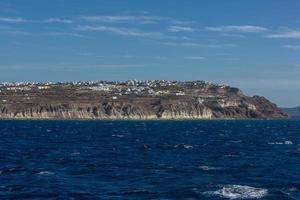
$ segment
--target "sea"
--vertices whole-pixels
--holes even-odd
[[[182,121],[178,120],[156,121],[100,121],[20,120],[1,120],[0,125],[0,200],[43,200],[47,199],[62,200],[96,200],[101,199],[132,200],[155,199],[159,200],[184,199],[190,200],[197,199],[254,199],[277,200],[300,200],[300,120],[196,120]]]

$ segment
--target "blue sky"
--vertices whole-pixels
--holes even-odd
[[[256,94],[265,96],[281,106],[300,106],[300,1],[296,0],[283,1],[279,0],[191,0],[187,1],[179,0],[54,0],[0,0],[0,81],[48,81],[93,80],[161,79],[175,80],[204,80],[227,84],[241,88],[248,95]]]

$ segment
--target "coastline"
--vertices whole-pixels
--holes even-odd
[[[98,118],[93,118],[95,119],[89,118],[0,118],[0,121],[104,121],[154,121],[260,121],[279,120],[277,121],[286,120],[299,120],[299,118],[295,118],[287,117],[285,118],[208,118],[167,118],[161,119],[157,118],[141,119],[119,118],[115,119],[103,118],[102,119]]]

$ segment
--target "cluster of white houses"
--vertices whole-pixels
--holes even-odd
[[[185,95],[184,88],[188,86],[199,86],[201,85],[206,86],[208,85],[213,86],[226,87],[223,85],[219,85],[204,81],[180,81],[158,80],[147,80],[143,81],[135,80],[129,80],[127,81],[88,81],[66,82],[47,82],[43,83],[33,82],[19,82],[7,83],[9,82],[0,83],[0,92],[11,92],[30,91],[47,90],[56,87],[74,87],[80,90],[80,89],[98,91],[107,92],[111,93],[115,95],[170,95],[181,96]]]

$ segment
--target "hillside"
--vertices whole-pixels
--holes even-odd
[[[94,82],[54,83],[26,83],[2,84],[0,88],[0,118],[17,119],[199,119],[228,118],[281,118],[288,117],[277,106],[263,97],[257,96],[250,97],[243,94],[239,89],[223,85],[215,84],[202,81],[190,81],[186,82],[172,81],[128,81],[124,82],[110,81],[98,81]]]

